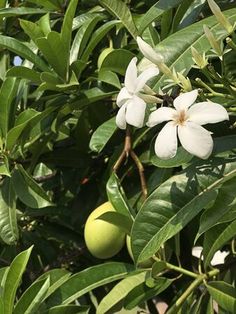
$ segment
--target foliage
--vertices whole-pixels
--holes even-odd
[[[234,28],[236,21],[236,1],[216,1],[233,30],[225,29],[217,16],[213,15],[207,1],[192,0],[126,1],[121,0],[79,1],[2,0],[0,6],[0,193],[0,313],[8,314],[113,313],[137,313],[140,309],[145,313],[157,313],[155,306],[158,299],[168,303],[168,313],[214,313],[213,300],[218,305],[219,313],[236,313],[235,272],[236,197],[235,192],[236,162],[235,102],[236,94],[236,40]],[[171,106],[179,93],[192,89],[199,89],[199,101],[208,99],[223,106],[229,113],[230,120],[205,127],[213,133],[214,147],[212,155],[204,161],[187,152],[180,146],[175,157],[167,160],[159,159],[154,153],[154,142],[160,126],[129,129],[129,135],[116,127],[116,97],[120,90],[128,64],[135,55],[139,58],[139,69],[145,68],[147,61],[138,49],[136,36],[140,36],[163,57],[166,66],[150,84],[156,103],[148,105],[147,113],[160,106]],[[125,246],[114,258],[102,261],[92,256],[85,245],[83,233],[86,220],[92,211],[108,199],[116,210],[114,215],[103,215],[103,219],[120,227],[131,236],[132,257]],[[228,253],[223,264],[213,265],[212,258],[219,249]],[[192,251],[195,246],[203,247],[200,258],[193,257]],[[214,35],[214,46],[207,35],[205,24]],[[132,143],[132,149],[123,148],[128,138]]]

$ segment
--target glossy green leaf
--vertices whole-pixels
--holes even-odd
[[[74,301],[79,297],[92,290],[98,287],[106,284],[123,278],[132,271],[134,270],[134,266],[129,264],[113,262],[106,263],[88,268],[74,275],[67,280],[49,299],[49,304],[52,306],[58,304],[68,304]]]
[[[214,160],[207,165],[203,163],[202,168],[194,166],[188,168],[180,174],[172,177],[161,185],[149,196],[136,217],[132,231],[131,238],[131,245],[135,260],[141,262],[147,259],[157,252],[161,245],[180,231],[206,206],[216,197],[216,190],[222,184],[236,175],[236,162],[224,163],[224,160],[218,159]]]
[[[3,182],[3,185],[1,186],[0,195],[0,236],[3,241],[7,244],[9,245],[16,244],[17,241],[19,236],[17,223],[16,210],[16,196],[12,186],[12,183],[10,178],[6,177]]]
[[[133,20],[132,15],[127,5],[121,0],[100,0],[101,5],[105,7],[110,13],[116,17],[121,20],[122,23],[127,29],[134,38],[138,37],[137,36],[137,30]]]
[[[53,0],[44,0],[43,2],[40,0],[29,0],[27,1],[38,5],[39,6],[43,6],[47,9],[54,10],[61,10],[60,2]]]
[[[196,238],[200,237],[200,236],[216,224],[217,224],[221,217],[225,214],[233,207],[235,207],[236,203],[235,186],[236,182],[236,178],[232,178],[232,179],[223,184],[219,191],[219,192],[215,201],[214,204],[203,213],[200,220],[199,230],[197,235]]]
[[[119,21],[109,21],[97,29],[92,36],[86,48],[81,57],[82,61],[88,61],[90,55],[98,44],[99,44],[102,39],[114,26],[119,24]]]
[[[48,277],[46,280],[42,280],[34,282],[23,294],[20,298],[15,306],[13,313],[14,314],[30,314],[37,313],[37,311],[47,292],[50,285],[50,280]]]
[[[210,263],[210,262],[213,257],[214,253],[235,236],[236,232],[236,220],[233,221],[233,222],[227,225],[223,224],[223,225],[216,226],[209,230],[205,235],[203,248],[204,262],[205,267],[207,267]]]
[[[0,173],[1,175],[5,175],[9,177],[11,176],[10,170],[9,167],[9,160],[7,156],[3,154],[1,159],[0,162]]]
[[[131,229],[132,225],[132,219],[129,217],[125,215],[118,212],[107,212],[97,217],[101,220],[107,221],[108,222],[119,227],[119,228],[123,229],[126,234],[130,234]]]
[[[71,305],[59,305],[51,308],[47,311],[42,314],[88,314],[89,312],[90,307],[85,306]]]
[[[18,255],[15,258],[11,264],[7,275],[5,284],[3,292],[4,308],[4,314],[12,314],[13,312],[14,302],[17,288],[21,281],[22,276],[24,272],[30,256],[32,250],[32,246],[30,248],[24,251],[23,251]]]
[[[23,43],[12,37],[11,37],[0,35],[0,47],[6,48],[7,49],[13,52],[17,55],[30,61],[38,68],[43,71],[48,71],[49,69],[48,67],[42,59]]]
[[[236,294],[235,287],[224,282],[220,281],[212,281],[207,284],[207,289],[211,295],[212,297],[218,304],[220,306],[231,313],[235,313],[236,309]]]
[[[17,66],[8,70],[7,75],[7,77],[16,77],[25,79],[30,81],[34,83],[40,84],[41,82],[40,77],[40,73],[26,67],[22,66]]]
[[[210,45],[207,39],[203,30],[203,26],[204,24],[208,25],[209,29],[218,37],[225,37],[228,35],[227,33],[216,20],[215,17],[208,17],[171,35],[157,45],[155,49],[157,52],[161,53],[165,60],[165,63],[172,69],[173,67],[177,71],[183,71],[186,75],[194,63],[191,52],[191,46],[197,49],[200,54],[206,52],[210,49]],[[231,22],[234,22],[236,17],[236,9],[232,9],[224,12],[224,13]],[[158,91],[159,87],[165,85],[166,76],[161,74],[156,85],[155,85],[154,89]]]
[[[10,8],[6,8],[0,9],[0,17],[7,17],[23,15],[30,15],[39,14],[43,14],[47,13],[47,11],[43,9],[22,7],[14,7],[16,8],[8,7]]]
[[[173,158],[166,160],[161,159],[157,157],[154,151],[154,146],[153,148],[154,142],[152,145],[151,143],[150,159],[151,163],[157,167],[166,168],[178,167],[182,165],[190,162],[193,157],[193,155],[192,155],[185,150],[182,146],[178,147],[176,155]]]
[[[67,66],[68,68],[69,62],[69,54],[71,42],[72,30],[73,20],[78,2],[78,0],[72,0],[70,1],[63,20],[63,23],[61,31],[61,39],[66,52],[66,57],[63,61]]]
[[[60,34],[54,31],[53,31],[49,33],[47,37],[39,38],[36,41],[36,43],[39,48],[49,63],[60,77],[65,80],[67,79],[67,71],[68,65],[66,61],[68,56],[67,55],[67,51],[66,46],[62,39]],[[46,72],[50,72],[48,71],[46,70]]]
[[[49,197],[40,185],[34,181],[34,180],[24,169],[21,165],[17,165],[17,166],[13,172],[12,177],[12,183],[15,191],[17,195],[23,203],[32,208],[41,208],[49,206],[52,206],[52,204]]]
[[[18,139],[29,122],[32,118],[40,114],[40,113],[36,111],[33,109],[28,109],[24,111],[18,116],[15,127],[11,128],[9,132],[7,133],[6,144],[7,149],[11,150],[16,143],[17,143]]]
[[[18,81],[14,78],[8,78],[6,79],[5,79],[1,87],[0,92],[1,105],[0,108],[0,126],[2,137],[5,138],[9,127],[9,123],[12,115],[15,113],[14,106],[14,98],[16,97],[18,86]]]
[[[109,120],[105,122],[96,129],[91,138],[89,146],[90,146],[90,149],[98,153],[100,153],[108,142],[117,129],[117,127],[115,121],[115,117],[114,117]]]
[[[143,272],[136,274],[137,273],[131,274],[126,278],[125,278],[115,285],[111,291],[102,299],[97,308],[96,314],[102,314],[106,313],[113,308],[116,304],[124,299],[130,291],[132,291],[136,286],[142,284],[140,283],[144,283],[146,275],[146,271],[143,271]]]
[[[36,43],[36,41],[38,38],[45,37],[45,36],[39,25],[30,21],[25,20],[21,19],[20,22],[21,27],[24,31],[30,38],[31,39]]]
[[[94,15],[89,19],[81,26],[77,32],[72,45],[70,52],[70,63],[71,63],[77,60],[82,54],[89,40],[89,39],[97,24],[101,19],[101,17],[97,15]]]
[[[144,33],[143,32],[148,26],[150,24],[161,17],[163,13],[175,7],[183,1],[181,0],[167,0],[169,1],[164,0],[160,0],[151,7],[142,17],[138,29],[140,34]]]
[[[129,63],[134,56],[134,54],[130,51],[122,49],[116,49],[112,51],[106,56],[101,65],[101,70],[107,70],[115,72],[122,75],[125,75],[126,70]]]
[[[64,283],[68,280],[71,275],[72,274],[65,269],[54,269],[45,273],[38,278],[37,281],[49,278],[50,280],[50,286],[47,291],[46,296],[45,294],[44,300],[46,299],[53,293]]]
[[[111,71],[104,70],[100,70],[98,74],[98,80],[113,86],[117,88],[117,89],[121,89],[121,85],[117,74]]]
[[[132,221],[131,215],[133,214],[134,216],[134,213],[132,209],[129,205],[128,201],[123,190],[120,182],[115,172],[112,172],[112,173],[108,181],[106,186],[107,194],[109,200],[112,204],[116,210],[118,212],[124,215],[130,219]]]
[[[129,292],[125,298],[124,303],[124,307],[129,310],[133,309],[134,307],[139,305],[156,296],[165,290],[170,286],[173,281],[174,280],[162,277],[160,277],[155,280],[155,285],[153,288],[149,288],[145,283],[142,283],[138,285],[132,290]]]

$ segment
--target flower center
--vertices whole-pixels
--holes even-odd
[[[174,117],[174,120],[177,126],[178,125],[184,125],[184,124],[188,118],[188,115],[187,115],[185,110],[183,110],[179,111]]]

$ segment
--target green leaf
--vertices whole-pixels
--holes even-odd
[[[157,157],[154,151],[153,142],[151,145],[150,156],[150,160],[152,164],[158,167],[163,168],[169,168],[178,167],[182,165],[190,162],[193,157],[193,155],[192,155],[185,150],[182,146],[178,147],[176,155],[173,158],[166,160],[161,159]]]
[[[32,208],[41,208],[54,205],[51,202],[49,197],[40,185],[37,184],[30,175],[26,172],[22,166],[18,164],[14,170],[12,176],[12,181],[14,189],[17,195],[23,203]]]
[[[15,66],[8,70],[6,74],[7,77],[17,77],[22,78],[34,83],[39,84],[41,83],[40,77],[40,73],[35,71],[35,70],[27,68],[28,67],[22,66]]]
[[[112,173],[107,183],[106,188],[109,201],[110,201],[117,212],[124,215],[129,218],[131,223],[132,223],[132,218],[131,212],[134,216],[135,213],[132,210],[128,203],[128,201],[123,190],[119,180],[115,172],[112,172]]]
[[[219,222],[220,218],[225,214],[233,207],[235,207],[236,203],[235,186],[236,182],[236,178],[232,178],[232,179],[223,184],[219,191],[219,192],[215,201],[213,205],[204,212],[201,217],[200,222],[198,234],[197,233],[196,239],[198,238],[204,233],[212,227]]]
[[[236,232],[236,220],[233,221],[233,222],[228,225],[223,224],[223,225],[216,226],[209,230],[205,235],[203,248],[204,262],[205,267],[206,267],[210,264],[211,260],[213,257],[214,253],[235,236]]]
[[[11,176],[11,175],[9,167],[9,161],[7,156],[3,154],[2,155],[0,161],[0,173],[1,175],[5,175],[9,177]]]
[[[66,55],[66,59],[62,59],[65,64],[68,63],[70,63],[69,62],[69,58],[70,46],[71,42],[72,30],[73,20],[78,2],[78,0],[72,0],[70,1],[63,20],[63,23],[61,31],[61,39],[65,47]],[[67,64],[67,65],[68,68],[68,64]]]
[[[6,8],[0,9],[0,17],[7,17],[23,15],[30,15],[39,14],[43,14],[47,13],[47,10],[36,8],[18,7],[14,7],[16,8],[8,7],[10,8]]]
[[[117,129],[117,127],[115,121],[115,117],[112,118],[105,122],[96,129],[91,138],[89,146],[91,150],[96,151],[94,152],[100,153],[108,142]]]
[[[9,127],[9,124],[11,116],[14,115],[15,111],[13,107],[14,107],[14,99],[16,96],[18,88],[18,81],[14,78],[6,78],[3,83],[0,90],[0,97],[1,101],[0,112],[0,126],[2,137],[5,138]]]
[[[45,36],[39,25],[30,21],[25,20],[21,19],[20,22],[20,24],[25,33],[30,37],[30,39],[36,43],[36,41],[37,39]]]
[[[160,277],[155,280],[155,285],[153,288],[149,288],[145,283],[142,283],[138,285],[132,290],[129,292],[125,298],[124,303],[124,307],[128,310],[130,310],[139,305],[156,296],[165,290],[173,283],[173,279],[163,278],[165,277]]]
[[[98,219],[100,219],[108,222],[124,230],[125,233],[130,234],[131,229],[132,225],[132,219],[129,217],[125,215],[118,212],[108,212],[99,216]]]
[[[66,81],[68,79],[67,76],[67,71],[68,65],[66,61],[68,57],[67,52],[67,48],[59,33],[53,31],[48,34],[47,38],[44,38],[46,37],[36,39],[36,43],[39,48],[48,62],[62,79]],[[46,70],[46,72],[51,72],[47,70]]]
[[[50,280],[48,277],[46,280],[42,280],[34,282],[23,294],[18,301],[14,309],[13,314],[31,314],[36,313],[47,292],[50,285]]]
[[[168,67],[172,69],[175,68],[175,70],[179,72],[184,70],[184,72],[186,75],[194,63],[191,52],[191,46],[197,49],[200,54],[207,52],[210,48],[209,42],[206,38],[203,28],[204,24],[208,25],[209,29],[214,33],[216,37],[226,37],[228,34],[216,20],[214,16],[211,16],[181,30],[175,33],[168,37],[157,45],[155,49],[158,52],[163,56]],[[236,9],[232,9],[230,10],[224,11],[224,13],[230,22],[234,23],[236,16]],[[158,79],[157,83],[154,87],[155,90],[158,91],[159,87],[165,85],[166,76],[161,74]]]
[[[148,26],[150,24],[161,17],[163,13],[175,7],[183,1],[181,0],[167,0],[169,1],[164,0],[160,0],[151,7],[142,17],[138,29],[140,34],[144,33],[143,32]]]
[[[109,53],[103,61],[101,66],[101,70],[107,70],[115,72],[124,76],[128,65],[131,60],[134,56],[134,54],[128,50],[122,49],[115,49]]]
[[[136,38],[138,33],[132,17],[132,15],[129,9],[125,3],[123,1],[119,0],[100,0],[101,5],[105,7],[111,14],[121,20],[122,23],[127,29],[134,38]]]
[[[40,276],[36,281],[49,278],[50,280],[50,286],[44,298],[45,301],[52,293],[53,293],[64,283],[68,280],[71,274],[71,273],[64,269],[59,268],[61,269],[54,269],[47,272]]]
[[[61,305],[50,308],[48,311],[47,311],[42,314],[88,314],[89,312],[90,307],[86,306],[70,305]]]
[[[225,163],[224,159],[214,159],[207,165],[202,162],[202,167],[194,165],[187,168],[180,174],[172,177],[157,188],[148,198],[137,215],[132,229],[131,240],[132,251],[136,261],[141,262],[149,258],[156,253],[162,244],[180,231],[206,206],[216,197],[216,190],[222,184],[236,175],[236,162]]]
[[[44,0],[43,2],[40,0],[29,0],[26,2],[30,2],[35,4],[39,6],[43,6],[47,9],[52,10],[56,10],[60,11],[62,9],[60,5],[60,2],[53,0]]]
[[[3,241],[7,244],[10,245],[15,244],[19,237],[18,230],[16,212],[16,196],[12,186],[12,183],[10,178],[6,177],[3,182],[3,184],[0,191],[0,236]]]
[[[33,109],[30,108],[25,110],[18,116],[15,127],[11,128],[10,130],[7,134],[6,142],[6,146],[8,150],[11,150],[16,143],[25,128],[31,119],[36,116],[41,114]]]
[[[17,55],[30,61],[37,67],[41,70],[44,71],[49,71],[48,67],[42,59],[38,56],[27,46],[21,42],[14,38],[1,35],[0,36],[0,47],[6,48],[7,49],[13,52]]]
[[[106,263],[88,268],[74,275],[67,280],[49,299],[49,305],[64,304],[68,304],[74,301],[81,296],[95,288],[125,277],[129,273],[134,270],[134,266],[129,264],[113,262]]]
[[[139,285],[145,281],[146,275],[146,271],[141,272],[137,274],[138,273],[131,274],[126,278],[125,278],[115,285],[113,289],[102,299],[97,308],[96,314],[102,314],[106,313],[113,308],[116,304],[124,299],[130,291],[131,291],[138,285]]]
[[[92,53],[95,48],[100,42],[105,35],[116,25],[119,24],[119,21],[109,21],[97,29],[92,36],[86,48],[81,57],[82,61],[83,61],[87,62],[91,53]]]
[[[12,314],[13,312],[14,302],[17,288],[21,281],[22,276],[24,272],[30,256],[32,250],[32,246],[30,248],[22,252],[18,255],[16,257],[11,264],[7,275],[5,284],[3,292],[4,308],[4,314]]]
[[[206,285],[207,289],[211,295],[212,297],[218,304],[220,306],[231,313],[235,313],[236,309],[236,296],[235,287],[224,282],[220,281],[213,281],[211,282],[210,282]]]
[[[118,77],[117,74],[111,71],[104,70],[100,70],[98,74],[98,80],[111,85],[117,87],[115,88],[121,89],[121,85]]]

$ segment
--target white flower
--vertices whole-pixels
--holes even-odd
[[[164,60],[162,56],[158,53],[148,44],[140,37],[138,36],[136,39],[139,49],[144,56],[153,63],[156,64],[164,63],[163,62]]]
[[[211,135],[212,134],[200,125],[211,123],[215,123],[229,119],[228,113],[224,107],[216,103],[210,102],[202,102],[194,104],[198,94],[197,90],[193,90],[193,91],[182,94],[175,99],[173,103],[175,108],[162,107],[151,113],[147,124],[150,128],[165,121],[169,121],[158,134],[155,143],[155,152],[158,157],[164,159],[172,158],[176,155],[177,147],[177,135],[182,145],[186,151],[203,159],[207,159],[211,154],[213,147],[213,141]]]
[[[135,56],[130,62],[128,66],[125,74],[124,87],[120,91],[117,97],[116,103],[120,108],[116,117],[116,122],[117,126],[121,129],[126,129],[126,123],[139,128],[143,126],[144,122],[145,113],[146,107],[146,101],[152,98],[153,96],[147,97],[149,96],[141,93],[144,88],[147,81],[153,77],[158,75],[159,71],[157,67],[153,66],[149,67],[138,76],[136,62],[137,64],[137,59]]]

